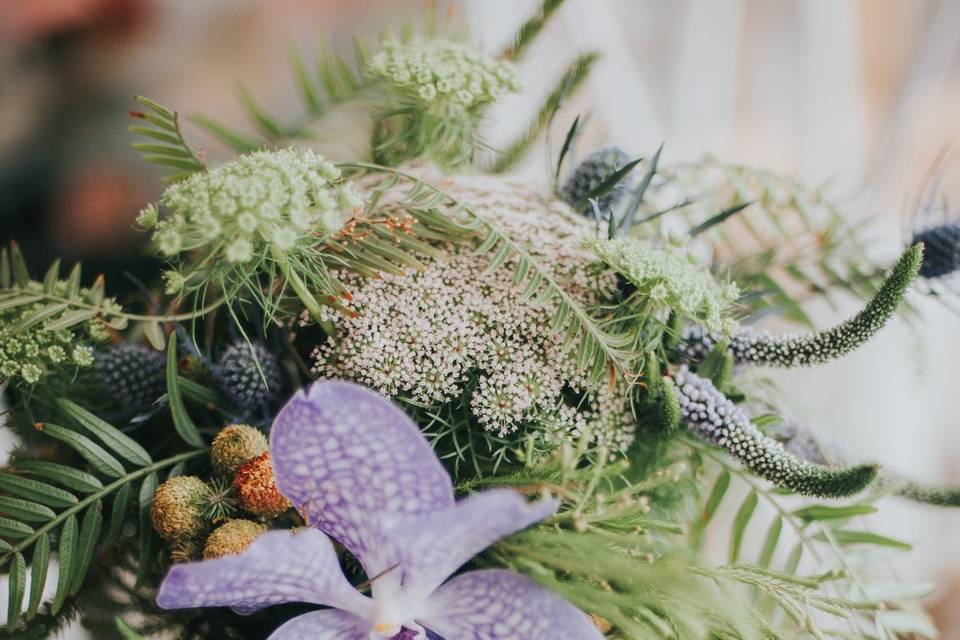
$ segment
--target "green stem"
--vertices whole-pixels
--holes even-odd
[[[221,306],[226,300],[221,298],[202,308],[194,311],[177,314],[135,314],[122,311],[108,311],[100,306],[44,292],[30,295],[37,295],[48,301],[65,303],[74,308],[97,311],[113,317],[121,317],[131,321],[147,321],[168,322],[192,319],[206,314]]]
[[[38,529],[30,536],[20,542],[0,558],[0,568],[14,555],[22,551],[31,545],[44,534],[54,529],[72,515],[81,511],[88,506],[108,495],[122,486],[161,469],[175,465],[182,461],[193,459],[207,453],[208,449],[204,448],[179,454],[143,467],[124,476],[105,486],[100,490],[88,496],[59,514],[53,519]]]
[[[271,247],[271,252],[275,261],[281,270],[288,283],[326,335],[335,336],[335,329],[332,322],[325,317],[320,304],[309,290],[307,286],[294,269],[290,267],[289,259],[275,247]]]

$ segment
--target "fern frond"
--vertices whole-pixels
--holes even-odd
[[[586,79],[599,57],[598,52],[589,52],[582,55],[570,66],[544,101],[533,120],[526,128],[506,149],[499,153],[496,160],[487,171],[497,174],[505,172],[517,164],[525,155],[543,132],[549,126],[557,112],[566,100]]]
[[[206,165],[186,142],[182,134],[179,122],[179,114],[143,96],[135,96],[135,100],[146,107],[146,111],[131,111],[130,116],[144,122],[144,125],[130,125],[127,130],[150,139],[150,143],[135,143],[130,146],[142,153],[143,159],[149,162],[178,170],[164,178],[165,182],[175,182],[185,178],[194,172],[206,170]]]
[[[630,350],[632,336],[610,333],[557,282],[549,271],[540,266],[524,247],[515,242],[492,222],[481,217],[468,206],[441,189],[422,179],[398,169],[366,163],[345,162],[337,164],[341,169],[383,173],[394,178],[387,183],[395,186],[400,180],[408,182],[409,187],[401,202],[404,209],[417,218],[419,226],[446,229],[450,234],[478,238],[477,254],[489,253],[493,256],[487,268],[490,272],[508,266],[514,271],[516,284],[523,298],[542,301],[555,300],[559,306],[551,329],[563,337],[563,346],[572,353],[593,384],[608,381],[611,375],[630,377],[639,355]],[[380,199],[374,195],[373,204]]]
[[[522,56],[525,51],[533,42],[553,15],[562,5],[565,0],[544,0],[537,11],[525,21],[511,40],[510,45],[502,51],[499,57],[503,59],[514,60]]]
[[[159,471],[203,455],[204,449],[179,454],[155,462],[143,447],[121,431],[68,399],[62,399],[57,403],[62,413],[88,434],[49,423],[36,424],[37,429],[67,445],[87,461],[90,471],[44,461],[18,460],[0,472],[0,486],[8,495],[1,524],[5,537],[17,542],[3,545],[0,567],[10,564],[11,605],[7,618],[7,630],[15,629],[20,617],[29,622],[37,616],[43,601],[43,590],[50,561],[55,552],[59,565],[56,591],[49,605],[50,615],[56,616],[68,599],[80,591],[97,549],[109,546],[119,533],[132,486],[140,481],[141,511],[145,495],[149,506],[149,482]],[[103,503],[112,497],[110,532],[103,538]],[[23,582],[27,570],[25,559],[29,554],[31,583],[29,594],[25,593]],[[56,548],[51,544],[54,537],[58,540]]]

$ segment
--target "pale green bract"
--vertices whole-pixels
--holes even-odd
[[[289,148],[277,151],[250,153],[210,172],[196,173],[186,180],[168,188],[160,200],[160,207],[165,213],[161,220],[155,205],[148,206],[137,218],[142,227],[154,227],[153,242],[157,252],[172,259],[182,252],[204,248],[207,259],[222,259],[231,264],[245,264],[271,249],[286,254],[309,247],[338,230],[352,208],[359,206],[362,201],[349,186],[338,184],[340,171],[320,155],[306,149]],[[167,278],[168,291],[177,287],[176,278]]]
[[[450,101],[468,109],[494,101],[506,93],[519,90],[519,82],[516,70],[512,64],[492,59],[464,45],[446,41],[430,41],[405,44],[387,43],[371,60],[368,66],[370,75],[384,79],[399,91],[417,99],[426,105],[442,101]]]
[[[684,248],[671,246],[654,247],[634,238],[589,239],[584,242],[601,260],[625,278],[653,303],[672,310],[684,317],[713,331],[727,333],[736,326],[731,317],[733,303],[740,297],[736,283],[720,283],[707,268],[699,267]]]

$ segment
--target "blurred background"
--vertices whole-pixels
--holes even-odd
[[[879,259],[893,258],[909,237],[911,203],[938,153],[956,142],[960,129],[960,0],[568,0],[520,67],[526,91],[499,104],[486,137],[495,145],[510,140],[577,52],[598,49],[604,56],[585,87],[561,110],[553,137],[560,137],[576,113],[591,114],[581,150],[613,142],[638,155],[649,155],[665,140],[664,163],[695,160],[709,153],[727,161],[764,167],[828,187],[853,222],[867,220],[864,231]],[[0,242],[18,239],[35,271],[55,257],[81,258],[91,271],[136,273],[146,268],[132,223],[137,211],[163,189],[156,170],[130,149],[126,112],[135,107],[131,96],[141,93],[188,114],[201,111],[239,129],[248,129],[235,92],[238,79],[273,113],[296,118],[300,109],[288,68],[288,46],[308,47],[321,34],[336,48],[349,51],[351,33],[376,34],[382,28],[421,16],[430,5],[421,0],[0,0]],[[925,320],[913,330],[898,321],[865,348],[833,365],[776,376],[796,418],[816,426],[820,435],[905,474],[930,482],[960,482],[960,317],[935,300],[913,294]],[[935,583],[937,592],[927,602],[946,639],[960,639],[960,515],[888,499],[876,516],[879,529],[915,544],[914,553],[896,559],[891,569],[904,580]],[[441,3],[437,10],[469,28],[479,45],[496,52],[537,4],[537,0],[465,0]],[[519,171],[525,178],[546,182],[549,172],[545,153],[533,153]],[[227,151],[188,123],[185,132],[216,163]],[[944,171],[943,195],[960,196],[960,162]],[[837,313],[825,307],[810,310],[822,327],[832,322]],[[115,286],[132,287],[133,279],[113,278]]]

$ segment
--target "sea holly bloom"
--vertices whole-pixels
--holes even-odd
[[[158,602],[162,608],[229,606],[245,614],[282,602],[309,602],[330,607],[291,619],[271,635],[269,640],[425,640],[429,638],[449,640],[597,640],[603,636],[573,605],[527,578],[506,570],[476,570],[446,580],[479,551],[501,538],[551,515],[559,505],[554,499],[530,503],[512,490],[490,490],[455,503],[451,480],[418,428],[404,413],[376,393],[351,383],[331,381],[314,384],[307,392],[298,392],[278,414],[271,432],[271,453],[277,485],[312,527],[301,532],[275,531],[262,535],[240,555],[174,566],[161,586]],[[346,580],[328,534],[359,559],[370,581],[371,596],[363,595]]]

